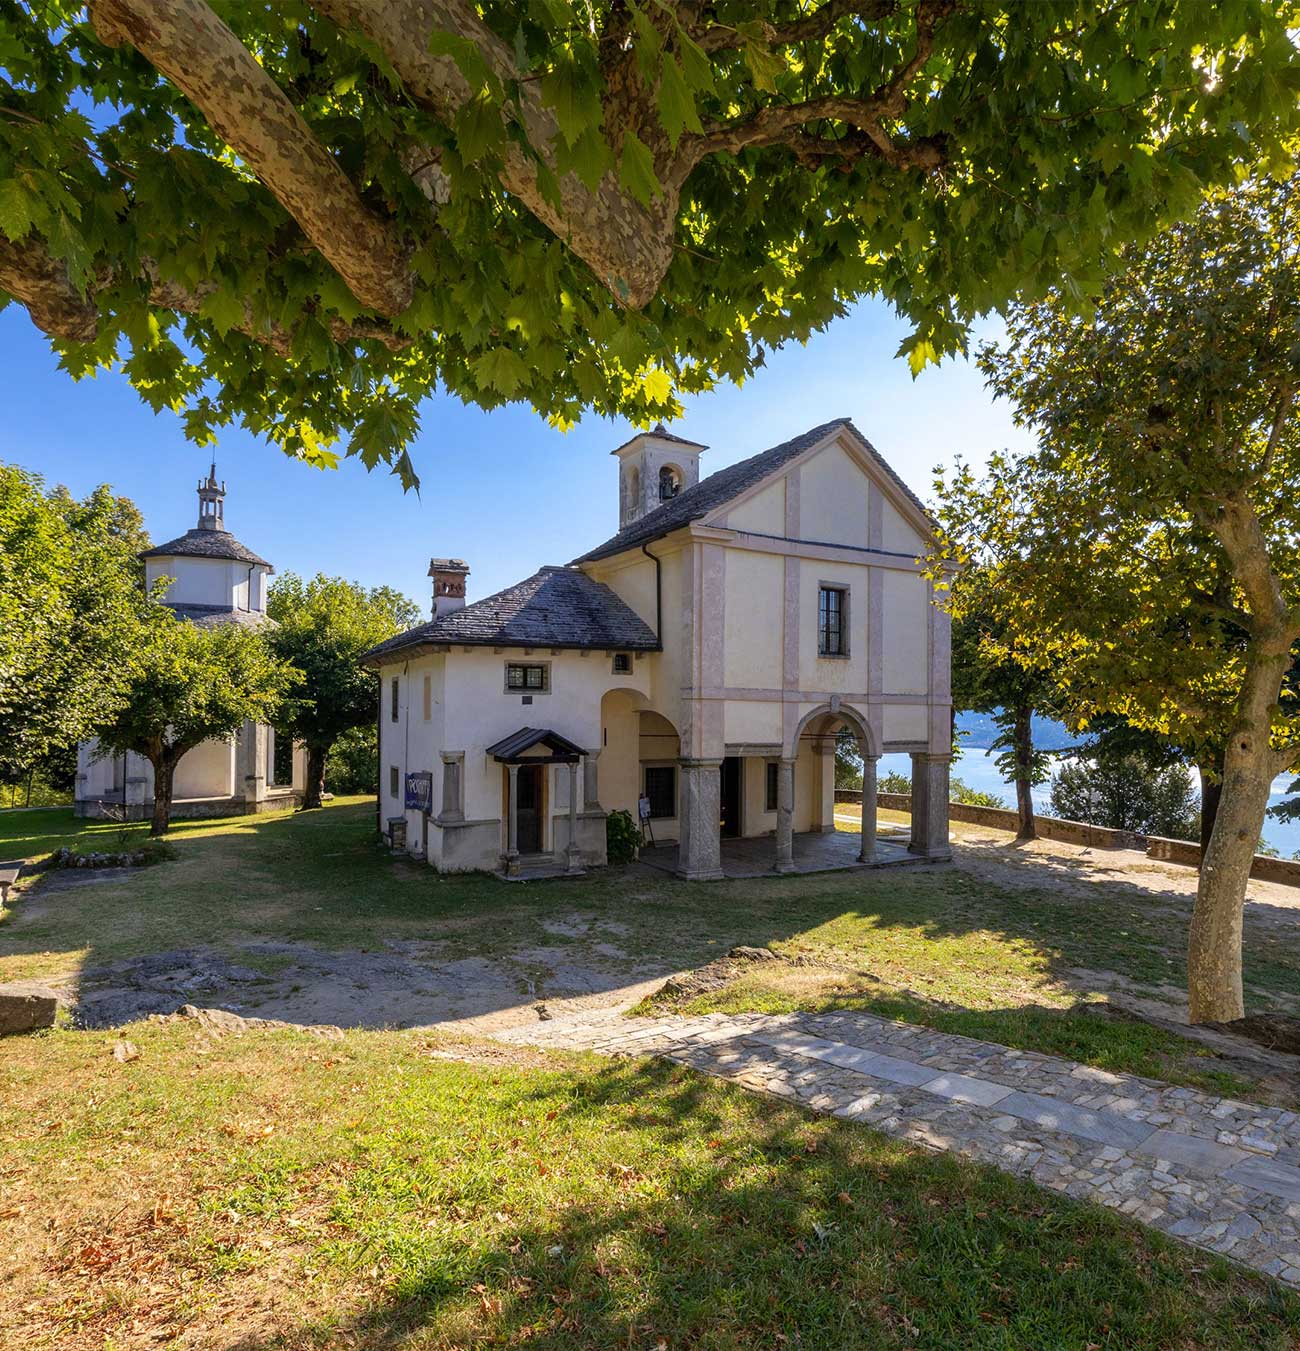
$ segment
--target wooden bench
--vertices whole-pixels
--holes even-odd
[[[0,863],[0,908],[7,903],[9,891],[18,878],[21,865],[16,863]]]

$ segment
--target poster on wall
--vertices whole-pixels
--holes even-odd
[[[405,809],[430,812],[432,808],[432,787],[433,779],[432,772],[409,772],[405,779]]]

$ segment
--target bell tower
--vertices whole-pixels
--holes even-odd
[[[211,466],[208,478],[199,482],[198,487],[199,507],[198,530],[225,531],[224,518],[224,498],[226,494],[226,487],[223,480],[219,485],[215,478],[215,461]]]
[[[639,434],[610,453],[620,459],[619,530],[624,528],[693,486],[699,481],[699,455],[709,447],[677,436],[667,431],[660,422],[652,431]]]

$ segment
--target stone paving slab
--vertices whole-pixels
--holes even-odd
[[[1032,1179],[1046,1188],[1111,1207],[1168,1234],[1223,1255],[1300,1287],[1300,1113],[1247,1104],[1134,1076],[1112,1074],[1069,1061],[855,1013],[629,1018],[607,1009],[498,1033],[501,1040],[620,1056],[659,1055],[761,1092],[863,1124],[928,1149],[955,1153]]]

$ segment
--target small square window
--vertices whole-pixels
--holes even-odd
[[[818,653],[824,656],[848,656],[847,629],[847,608],[848,594],[846,588],[822,584],[819,588],[818,615]]]
[[[632,658],[630,653],[624,652],[618,652],[613,655],[612,670],[613,674],[630,674],[632,670]]]
[[[506,666],[506,690],[511,691],[547,692],[549,686],[549,667],[546,663],[534,664],[511,663]]]
[[[766,763],[765,802],[765,811],[772,812],[778,810],[779,794],[779,773],[780,767],[778,761],[770,761]]]
[[[677,816],[676,797],[676,770],[674,766],[650,766],[645,769],[645,796],[649,799],[651,819],[673,819]]]

